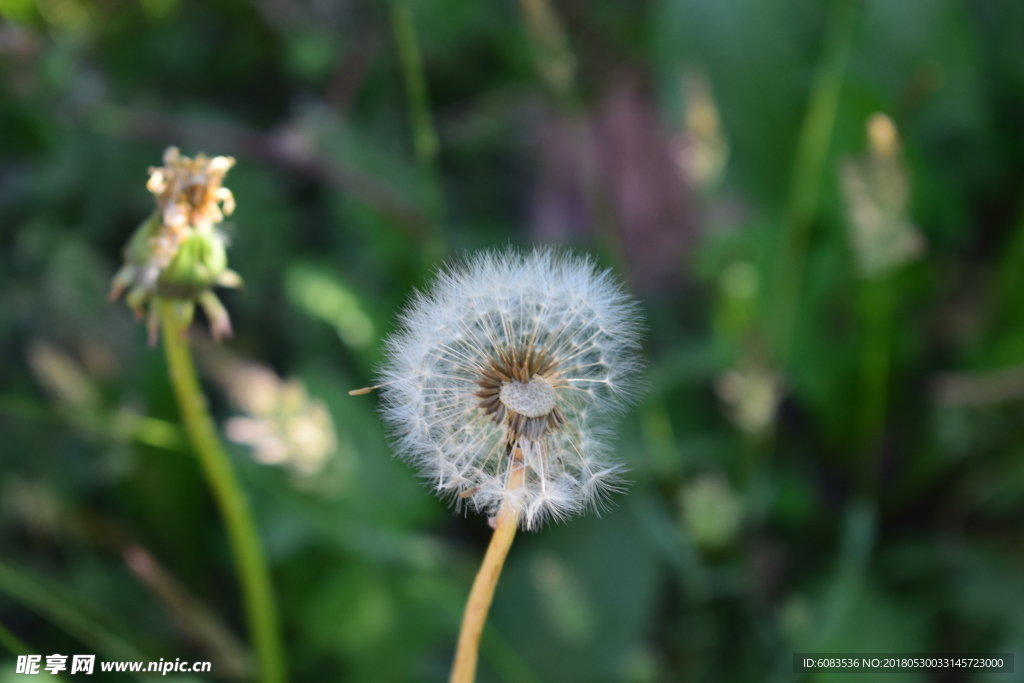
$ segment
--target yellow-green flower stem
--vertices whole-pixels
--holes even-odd
[[[495,521],[495,530],[481,566],[476,576],[465,608],[449,683],[474,683],[481,637],[497,584],[519,523],[519,512],[506,504],[502,504]],[[515,464],[510,473],[508,487],[516,490],[522,486],[526,470],[522,465],[522,451],[517,448],[514,455]]]
[[[164,343],[170,375],[185,427],[224,520],[241,587],[248,627],[259,665],[259,680],[263,683],[279,683],[285,680],[284,661],[276,607],[267,566],[250,508],[227,455],[221,445],[198,382],[187,336],[187,328],[175,308],[180,303],[162,299],[159,303]]]
[[[519,519],[518,513],[504,506],[496,519],[495,530],[481,566],[475,579],[465,608],[454,661],[449,683],[474,683],[481,637],[497,584],[505,561],[518,527]]]

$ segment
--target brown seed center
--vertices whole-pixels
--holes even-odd
[[[498,424],[506,426],[508,443],[513,444],[521,438],[537,440],[550,431],[558,429],[565,424],[565,418],[557,404],[555,364],[549,356],[529,348],[518,348],[499,351],[486,368],[482,369],[477,385],[481,387],[475,394],[480,400],[478,407]]]

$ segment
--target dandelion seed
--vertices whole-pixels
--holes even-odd
[[[561,520],[588,508],[600,508],[607,494],[620,489],[622,467],[607,457],[611,419],[637,398],[640,317],[637,305],[607,271],[599,271],[590,259],[540,250],[525,254],[512,249],[480,255],[441,273],[430,291],[418,294],[401,317],[401,329],[387,341],[387,359],[379,384],[383,398],[383,413],[401,455],[416,465],[439,494],[493,517],[504,507],[513,510],[524,529],[534,529],[549,519]]]

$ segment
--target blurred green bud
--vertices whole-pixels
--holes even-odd
[[[772,426],[778,406],[783,397],[783,389],[780,377],[770,369],[755,363],[748,363],[743,366],[729,371],[719,377],[715,384],[716,392],[725,405],[730,419],[743,432],[754,435],[762,434]]]
[[[680,495],[683,523],[693,540],[698,546],[711,550],[721,549],[727,546],[734,540],[742,525],[744,516],[744,504],[726,480],[717,475],[709,474],[699,477],[690,483],[681,491]]]
[[[126,302],[140,318],[148,314],[149,340],[155,344],[159,321],[159,300],[171,300],[183,326],[190,325],[196,302],[202,307],[210,322],[211,332],[216,339],[232,335],[229,316],[212,290],[213,286],[236,287],[241,285],[240,277],[228,268],[224,235],[215,227],[234,211],[234,198],[230,191],[222,186],[225,174],[235,163],[233,158],[220,156],[209,158],[201,154],[194,158],[181,156],[177,148],[169,147],[164,155],[164,167],[150,168],[150,179],[146,186],[155,196],[157,207],[153,214],[139,226],[124,249],[124,264],[114,277],[109,298],[114,301],[127,289]]]
[[[761,277],[757,266],[747,260],[738,260],[731,263],[723,269],[718,278],[718,295],[714,316],[714,323],[717,332],[730,341],[741,340],[749,331],[755,320],[759,293],[761,288]]]
[[[840,166],[840,185],[847,207],[849,238],[859,272],[864,279],[880,278],[897,268],[920,257],[926,248],[924,238],[912,222],[910,215],[910,178],[902,156],[898,132],[892,120],[884,114],[876,113],[867,120],[867,134],[869,153],[865,158],[844,160]]]
[[[810,599],[803,595],[795,594],[786,598],[779,610],[778,621],[782,632],[790,643],[795,644],[805,642],[816,622],[814,606]]]

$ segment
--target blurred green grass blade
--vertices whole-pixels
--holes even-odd
[[[569,45],[565,30],[553,6],[545,0],[520,0],[520,6],[530,37],[534,53],[534,58],[538,72],[544,82],[564,103],[573,104],[575,100],[577,61]]]
[[[35,654],[39,651],[31,648],[2,624],[0,624],[0,644],[7,649],[14,655],[26,655]],[[50,674],[49,680],[61,682],[68,680],[64,677]]]
[[[82,431],[93,437],[134,440],[141,444],[173,451],[186,451],[186,443],[184,434],[179,426],[169,421],[147,416],[141,417],[113,414],[110,418],[100,421],[92,419],[76,419],[76,415],[65,415],[65,411],[58,411],[43,403],[15,395],[0,395],[0,414],[13,418],[64,426]]]
[[[38,402],[17,395],[0,395],[0,412],[10,417],[52,423],[62,422],[52,409]]]
[[[206,652],[219,675],[229,680],[245,680],[253,677],[254,663],[245,647],[215,613],[165,568],[141,545],[133,545],[123,551],[122,555],[128,568],[150,591],[162,604],[170,619],[189,640]]]
[[[651,365],[647,373],[647,379],[650,384],[648,392],[649,400],[662,399],[668,393],[681,386],[703,382],[714,377],[720,363],[720,352],[714,340],[680,339],[677,347],[651,361]]]
[[[815,639],[817,645],[824,645],[840,628],[847,617],[862,590],[875,543],[877,520],[877,507],[875,503],[863,500],[858,500],[851,503],[844,520],[841,543],[833,576],[825,594],[821,626],[817,631]]]
[[[890,278],[863,283],[861,290],[861,303],[864,338],[862,345],[860,364],[860,397],[858,418],[860,435],[865,449],[861,485],[864,495],[877,496],[880,487],[881,445],[885,435],[888,389],[892,351],[893,317],[896,312],[897,293]]]
[[[184,434],[179,426],[168,421],[147,416],[141,419],[135,427],[133,438],[142,444],[173,451],[183,451],[187,448]]]
[[[485,629],[481,644],[481,654],[483,659],[499,676],[506,683],[542,683],[541,679],[533,672],[525,661],[515,650],[508,641],[492,624],[488,624]]]
[[[439,139],[431,117],[427,85],[411,10],[406,0],[392,0],[391,9],[394,34],[399,55],[402,74],[407,96],[413,133],[414,147],[419,163],[427,168],[433,168],[439,149]]]
[[[671,420],[664,400],[660,398],[652,398],[643,405],[640,413],[641,435],[648,458],[655,476],[663,480],[676,481],[682,468],[682,461],[671,424]]]
[[[817,72],[797,146],[789,195],[774,267],[774,290],[768,313],[773,328],[778,362],[784,366],[788,364],[791,343],[798,310],[811,227],[826,171],[829,150],[837,117],[844,76],[853,38],[860,0],[843,0],[836,14],[831,32],[827,40],[824,57]]]
[[[0,562],[0,590],[29,609],[50,621],[105,658],[118,661],[142,661],[148,659],[143,653],[120,636],[116,634],[77,602],[65,589],[53,582],[34,575],[23,569],[17,568],[5,562]]]
[[[353,350],[367,349],[377,335],[374,324],[367,311],[364,303],[353,289],[327,269],[304,263],[294,263],[288,267],[285,276],[285,291],[292,304],[307,314],[325,322],[335,328],[342,341]]]
[[[32,654],[32,651],[26,643],[19,638],[4,625],[0,623],[0,644],[14,655],[21,655]]]
[[[712,594],[711,578],[698,553],[683,530],[677,525],[667,505],[655,497],[639,494],[630,497],[627,504],[651,546],[655,548],[661,558],[677,575],[681,584],[694,602],[701,602]]]
[[[439,238],[437,227],[443,221],[444,203],[437,162],[440,145],[438,133],[431,113],[428,86],[412,10],[407,0],[392,0],[391,5],[392,24],[409,110],[414,150],[422,176],[421,191],[426,207],[426,213],[431,217],[432,229],[428,245],[432,252],[443,252],[443,245],[437,244]]]

